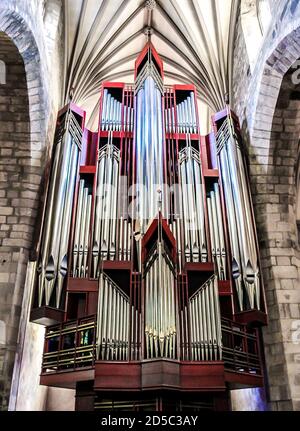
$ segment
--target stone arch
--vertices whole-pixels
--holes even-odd
[[[47,144],[46,133],[48,126],[46,116],[49,109],[47,105],[46,88],[42,79],[43,66],[35,38],[23,18],[14,11],[0,8],[0,59],[6,63],[6,82],[0,85],[0,140],[1,144],[0,163],[0,243],[1,247],[0,258],[0,318],[6,324],[6,343],[1,349],[1,356],[0,361],[3,365],[0,370],[0,409],[7,409],[15,357],[20,329],[19,325],[25,325],[27,322],[20,322],[20,318],[23,302],[25,279],[28,260],[33,248],[34,238],[34,233],[41,194],[41,188],[45,156]]]
[[[41,60],[39,49],[34,36],[23,18],[19,14],[14,11],[0,8],[0,31],[6,34],[12,40],[23,60],[26,74],[29,104],[29,111],[31,126],[30,135],[31,151],[42,151],[46,145],[47,120],[45,114],[49,110],[47,92],[47,87],[43,79],[46,70],[46,66]]]
[[[296,238],[296,207],[295,164],[300,133],[300,86],[292,82],[292,76],[298,69],[300,64],[295,63],[300,57],[300,48],[299,39],[300,27],[297,27],[282,39],[265,62],[257,96],[250,132],[250,176],[262,263],[269,317],[269,325],[264,331],[266,363],[268,375],[270,401],[273,409],[283,410],[300,409],[300,393],[299,366],[300,346],[293,343],[294,320],[300,318],[300,283],[299,278],[300,256]]]

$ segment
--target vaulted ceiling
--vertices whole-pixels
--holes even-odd
[[[234,31],[239,0],[88,0],[64,0],[65,40],[65,58],[64,83],[65,101],[68,100],[71,88],[73,95],[73,100],[87,110],[89,127],[95,128],[96,124],[100,85],[103,80],[133,82],[134,61],[150,36],[151,40],[164,62],[165,84],[192,82],[196,85],[201,106],[207,105],[208,109],[203,109],[203,117],[210,111],[217,111],[224,107],[226,93],[231,94],[232,55]]]

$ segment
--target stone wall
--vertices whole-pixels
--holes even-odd
[[[295,342],[295,330],[299,321],[300,288],[299,277],[299,251],[296,238],[295,197],[295,164],[299,135],[299,104],[298,89],[292,87],[290,68],[300,56],[299,36],[300,32],[300,8],[299,1],[277,1],[277,6],[272,8],[273,20],[267,33],[253,73],[245,72],[244,57],[243,36],[238,22],[236,27],[237,31],[234,64],[235,74],[244,85],[234,85],[233,108],[238,114],[250,156],[250,177],[257,227],[269,316],[269,325],[264,330],[264,339],[270,407],[275,410],[300,410],[300,384],[299,380],[300,366],[300,345]]]
[[[30,144],[29,131],[30,127],[28,94],[24,64],[17,48],[9,37],[0,32],[0,58],[6,63],[6,84],[1,85],[0,90],[0,188],[0,245],[1,249],[0,274],[0,290],[1,294],[0,315],[6,326],[6,345],[1,350],[4,361],[0,386],[3,396],[0,400],[0,404],[3,408],[7,407],[7,400],[10,388],[9,376],[11,376],[18,333],[19,320],[22,302],[22,289],[25,279],[26,262],[28,256],[36,213],[37,204],[36,189],[39,185],[33,183],[35,167],[28,166],[27,162],[30,158]],[[40,165],[40,161],[36,160],[35,164]]]
[[[38,0],[2,0],[0,4],[0,57],[6,68],[6,82],[0,84],[0,246],[0,319],[5,329],[5,343],[0,344],[0,409],[7,409],[8,405],[13,371],[16,357],[21,357],[23,345],[19,341],[26,329],[27,321],[20,321],[27,264],[33,249],[34,238],[33,234],[39,219],[37,215],[42,205],[45,167],[48,159],[52,141],[61,85],[61,58],[60,53],[61,39],[61,2],[57,0],[50,0],[46,14],[43,13],[42,2]],[[18,388],[20,369],[14,368],[14,387]],[[47,21],[44,26],[44,20],[47,16]]]
[[[0,85],[0,324],[0,408],[7,409],[14,363],[14,380],[11,409],[17,408],[19,384],[27,388],[26,373],[21,372],[39,346],[34,344],[40,331],[27,323],[27,319],[20,319],[22,304],[29,304],[30,290],[24,295],[24,286],[27,264],[33,246],[33,229],[37,222],[37,215],[43,199],[43,177],[51,146],[57,109],[60,103],[62,59],[62,25],[60,0],[0,0],[0,59],[7,65],[7,83]],[[270,404],[271,408],[281,410],[300,409],[300,345],[293,342],[293,329],[300,318],[299,250],[296,240],[294,166],[296,148],[299,138],[299,100],[294,94],[298,90],[290,86],[290,77],[286,74],[292,65],[300,56],[300,0],[270,0],[273,19],[259,54],[254,71],[250,71],[240,20],[236,24],[232,105],[240,119],[244,138],[248,145],[252,189],[269,313],[270,324],[264,331],[265,350]],[[51,398],[47,402],[44,394],[38,396],[36,408],[51,408]],[[36,387],[38,393],[47,392]],[[24,339],[29,349],[24,350]]]

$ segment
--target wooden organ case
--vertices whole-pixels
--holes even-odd
[[[42,227],[39,245],[31,321],[45,325],[46,331],[40,384],[76,389],[76,409],[81,410],[163,410],[192,411],[229,409],[229,389],[263,386],[260,327],[268,323],[255,228],[242,140],[237,118],[228,107],[213,117],[213,133],[200,137],[195,85],[164,86],[163,64],[150,41],[136,60],[134,86],[113,82],[103,82],[101,90],[98,132],[92,132],[84,127],[85,113],[71,102],[59,112]]]

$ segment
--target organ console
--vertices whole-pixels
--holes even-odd
[[[165,86],[162,62],[152,43],[148,42],[135,63],[134,86],[104,81],[101,88],[98,132],[91,132],[84,127],[85,113],[72,103],[59,111],[38,256],[31,321],[47,325],[41,379],[41,384],[77,388],[77,409],[87,408],[132,409],[138,410],[175,408],[179,410],[228,409],[229,389],[263,386],[263,376],[260,349],[260,326],[267,324],[267,318],[255,227],[243,144],[237,118],[228,106],[213,117],[213,132],[207,136],[200,136],[196,88],[192,85]]]

